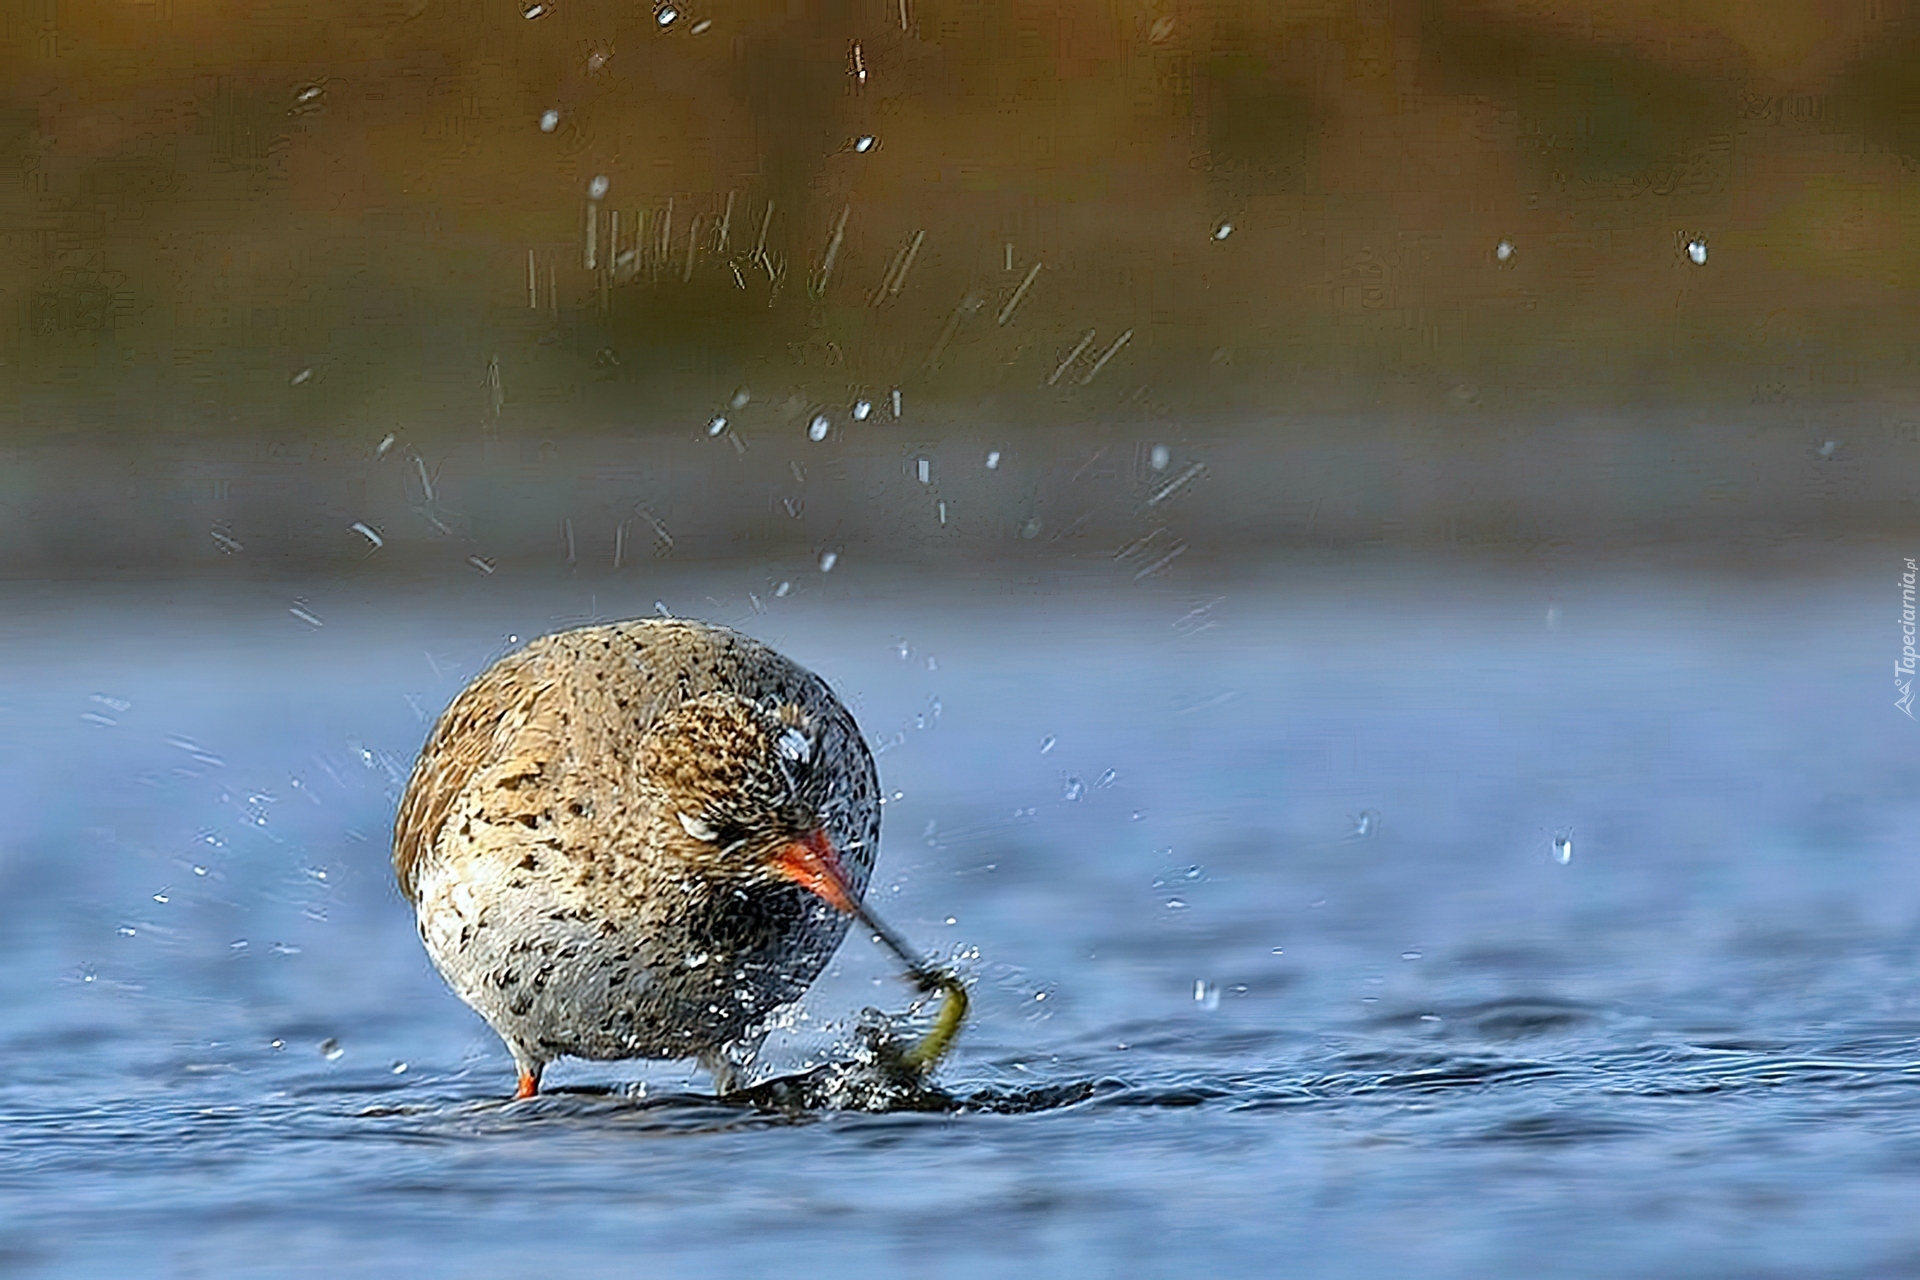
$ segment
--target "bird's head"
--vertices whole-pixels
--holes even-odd
[[[818,728],[803,708],[791,703],[764,706],[724,692],[691,699],[661,718],[643,740],[641,764],[649,780],[663,791],[671,825],[664,833],[668,853],[702,879],[738,886],[791,882],[807,889],[844,914],[857,911],[857,889],[847,875],[822,814],[829,798],[830,778],[819,757]]]

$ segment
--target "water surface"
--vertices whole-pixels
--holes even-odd
[[[1529,567],[1347,557],[1246,573],[1135,578],[1130,566],[1089,564],[986,579],[905,579],[849,561],[776,600],[731,568],[565,583],[476,574],[466,584],[7,586],[0,602],[0,1026],[9,1068],[0,1084],[0,1257],[9,1273],[542,1275],[607,1268],[652,1274],[1193,1275],[1884,1276],[1920,1266],[1920,901],[1913,859],[1920,729],[1892,709],[1897,558],[1867,552],[1816,580],[1623,570],[1549,580]],[[654,602],[757,633],[828,677],[870,734],[890,801],[873,900],[902,933],[973,975],[978,1015],[940,1077],[954,1108],[917,1114],[787,1113],[715,1102],[689,1066],[559,1063],[550,1097],[509,1105],[510,1061],[428,966],[386,867],[391,811],[430,718],[493,656],[545,629],[653,610]],[[883,952],[855,937],[766,1054],[769,1075],[843,1057],[862,1007],[902,1010],[911,996]]]

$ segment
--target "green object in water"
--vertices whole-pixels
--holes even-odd
[[[921,1041],[899,1057],[899,1063],[916,1074],[928,1073],[951,1048],[969,1012],[970,1000],[959,977],[944,967],[930,966],[862,903],[853,905],[856,917],[876,935],[877,939],[897,956],[907,968],[907,976],[925,993],[942,992],[943,1002],[932,1029]]]
[[[937,989],[943,993],[943,1001],[933,1027],[922,1040],[901,1057],[905,1065],[923,1073],[931,1070],[949,1049],[956,1038],[969,1012],[970,1002],[964,986],[956,975],[944,970],[920,969],[914,976],[926,990]]]

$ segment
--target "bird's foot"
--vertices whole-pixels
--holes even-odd
[[[519,1071],[517,1088],[514,1098],[520,1100],[536,1096],[539,1089],[539,1072],[524,1070]]]
[[[711,1075],[716,1098],[725,1098],[735,1093],[740,1088],[740,1073],[734,1064],[718,1053],[700,1056],[699,1062]]]

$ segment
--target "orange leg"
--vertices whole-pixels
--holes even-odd
[[[539,1074],[535,1071],[522,1070],[519,1074],[515,1101],[535,1096],[538,1092],[539,1086]]]

